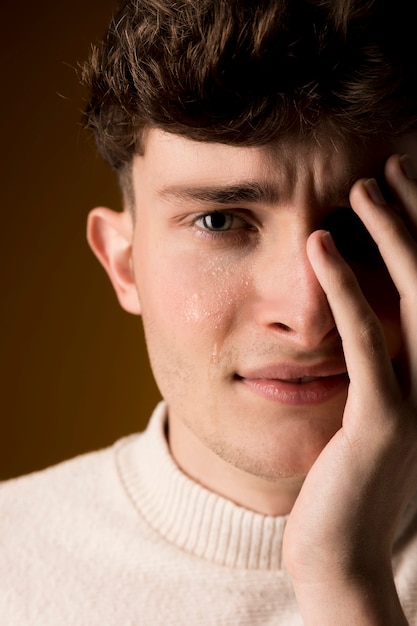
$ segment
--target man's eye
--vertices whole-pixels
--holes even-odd
[[[195,223],[202,228],[206,229],[206,230],[218,232],[231,230],[238,222],[241,225],[242,220],[241,220],[232,214],[220,211],[207,214],[199,218]]]
[[[377,266],[384,265],[383,261],[376,244],[360,219],[353,210],[349,208],[345,208],[337,211],[327,218],[323,227],[331,232],[338,250],[346,260],[361,263],[372,266]]]

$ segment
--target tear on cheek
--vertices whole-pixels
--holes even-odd
[[[184,299],[181,306],[182,315],[185,319],[185,321],[193,324],[197,324],[211,318],[213,314],[209,303],[206,296],[199,293],[194,293]]]
[[[209,323],[211,328],[216,328],[220,327],[230,319],[234,317],[237,299],[231,292],[225,290],[220,292],[212,292],[194,293],[184,299],[180,305],[181,315],[187,323],[198,324],[205,326]]]

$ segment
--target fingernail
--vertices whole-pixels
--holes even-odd
[[[325,231],[322,235],[321,239],[323,247],[328,254],[334,256],[337,254],[337,249],[334,242],[333,238],[330,232],[329,231]]]
[[[400,162],[401,168],[404,174],[408,179],[413,180],[417,180],[417,172],[413,162],[409,155],[405,154],[400,157]]]
[[[376,180],[373,177],[365,182],[365,186],[368,194],[370,198],[375,204],[384,205],[386,204],[385,200],[380,190]]]

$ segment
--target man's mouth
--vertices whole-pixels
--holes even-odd
[[[298,365],[281,364],[277,366],[271,366],[259,368],[240,374],[235,374],[235,380],[240,381],[248,389],[266,398],[278,403],[298,405],[315,404],[326,401],[340,393],[346,393],[349,380],[344,366],[340,365],[323,364],[302,368]]]
[[[305,377],[297,378],[283,379],[282,382],[286,382],[290,383],[301,384],[311,382],[317,380],[321,380],[319,379],[323,377],[313,376],[303,376]]]
[[[249,368],[244,368],[236,374],[238,378],[247,379],[265,379],[277,380],[289,383],[306,383],[334,376],[343,375],[347,374],[345,364],[340,362],[334,363],[320,363],[313,365],[305,365],[286,363],[261,367]]]

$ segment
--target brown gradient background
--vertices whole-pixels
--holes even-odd
[[[83,452],[111,444],[116,438],[143,428],[159,396],[150,373],[139,319],[121,310],[107,278],[85,242],[85,223],[88,210],[97,204],[120,208],[119,194],[113,173],[99,159],[92,141],[81,128],[81,112],[87,93],[79,86],[75,68],[87,57],[91,42],[100,40],[115,6],[115,0],[62,0],[46,3],[23,0],[2,5],[1,50],[1,141],[0,316],[1,330],[0,353],[1,427],[0,448],[0,479],[36,470]]]

